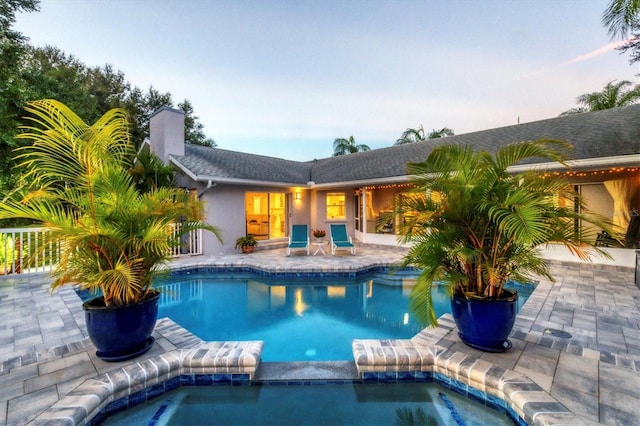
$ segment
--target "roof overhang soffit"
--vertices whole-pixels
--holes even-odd
[[[201,175],[196,175],[170,156],[169,161],[192,180],[200,182],[233,184],[234,185],[249,185],[271,187],[306,187],[310,189],[327,189],[343,187],[356,187],[392,183],[404,183],[410,181],[410,176],[406,175],[358,180],[321,183],[309,182],[305,184],[285,182],[272,182]],[[591,170],[615,167],[640,167],[640,153],[636,154],[575,160],[566,161],[570,168],[574,170]],[[513,166],[507,169],[512,173],[518,173],[529,170],[551,171],[568,169],[558,162],[547,162]]]
[[[626,155],[607,157],[601,157],[567,161],[569,169],[578,170],[592,170],[616,167],[636,167],[640,166],[640,153],[638,154]],[[550,171],[563,170],[568,169],[558,162],[547,162],[513,166],[506,169],[512,173],[518,173],[530,170]]]

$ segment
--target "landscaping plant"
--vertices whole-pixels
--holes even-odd
[[[152,278],[161,265],[169,260],[171,249],[181,244],[181,235],[195,229],[207,229],[220,238],[216,228],[203,222],[203,205],[185,190],[171,187],[152,187],[143,193],[137,188],[135,180],[129,172],[135,152],[130,140],[128,128],[129,120],[124,110],[113,108],[92,125],[87,125],[76,114],[63,104],[54,100],[39,100],[27,104],[25,108],[31,125],[23,127],[19,138],[29,140],[30,144],[17,150],[16,160],[25,172],[28,183],[21,196],[0,204],[0,218],[22,218],[31,220],[49,229],[43,247],[61,243],[61,253],[53,271],[53,289],[66,284],[76,284],[85,289],[103,294],[105,306],[125,306],[145,300],[152,291]],[[171,228],[175,222],[182,222],[178,233],[172,233]]]
[[[401,241],[412,245],[403,261],[403,266],[415,266],[420,272],[410,298],[410,307],[423,324],[437,325],[431,297],[431,286],[438,282],[447,285],[451,295],[460,295],[468,299],[500,299],[506,281],[530,282],[541,276],[553,280],[548,267],[539,250],[541,246],[552,243],[561,243],[582,260],[589,260],[594,251],[603,252],[594,246],[596,231],[610,229],[611,223],[605,218],[587,211],[581,198],[560,174],[551,174],[535,168],[516,174],[509,169],[520,164],[530,163],[532,159],[545,159],[565,166],[570,145],[562,141],[542,139],[511,144],[501,147],[493,155],[486,151],[475,151],[472,147],[446,144],[434,148],[425,161],[407,165],[415,188],[398,203],[396,212],[407,219],[401,230]]]

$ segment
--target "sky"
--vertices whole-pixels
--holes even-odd
[[[112,65],[123,72],[130,83],[146,91],[151,86],[162,92],[171,92],[174,103],[190,100],[207,136],[214,139],[220,148],[301,161],[332,156],[334,139],[353,136],[358,144],[365,144],[374,149],[392,145],[405,129],[423,126],[426,132],[447,127],[459,134],[551,118],[575,106],[578,95],[601,90],[611,80],[628,80],[638,84],[639,64],[629,65],[628,56],[615,50],[619,40],[612,40],[600,20],[609,0],[466,0],[381,1],[336,0],[317,1],[217,0],[42,0],[40,12],[18,14],[15,26],[35,46],[53,45],[90,66]]]

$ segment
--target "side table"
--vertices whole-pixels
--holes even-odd
[[[317,247],[313,254],[314,256],[318,254],[318,253],[322,253],[322,255],[326,255],[325,250],[324,252],[323,246],[328,244],[328,241],[315,241],[311,244]]]

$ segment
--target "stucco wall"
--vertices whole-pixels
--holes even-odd
[[[204,235],[204,255],[212,255],[233,252],[235,248],[235,242],[238,237],[245,235],[246,230],[245,199],[245,192],[264,192],[289,194],[290,204],[290,211],[288,229],[292,223],[309,223],[309,192],[305,190],[300,190],[301,196],[299,201],[294,199],[295,188],[227,185],[219,184],[203,191],[201,199],[205,204],[206,218],[207,222],[219,228],[222,232],[223,243],[221,245],[210,232]]]
[[[351,187],[346,187],[344,188],[336,188],[328,190],[316,190],[313,197],[314,201],[312,204],[315,205],[315,211],[311,213],[312,219],[310,223],[311,228],[316,228],[323,229],[328,232],[331,223],[346,223],[348,235],[353,236],[355,229],[354,219],[355,215],[354,196],[354,192],[355,188]],[[345,193],[345,219],[331,219],[327,217],[326,197],[327,193]]]

